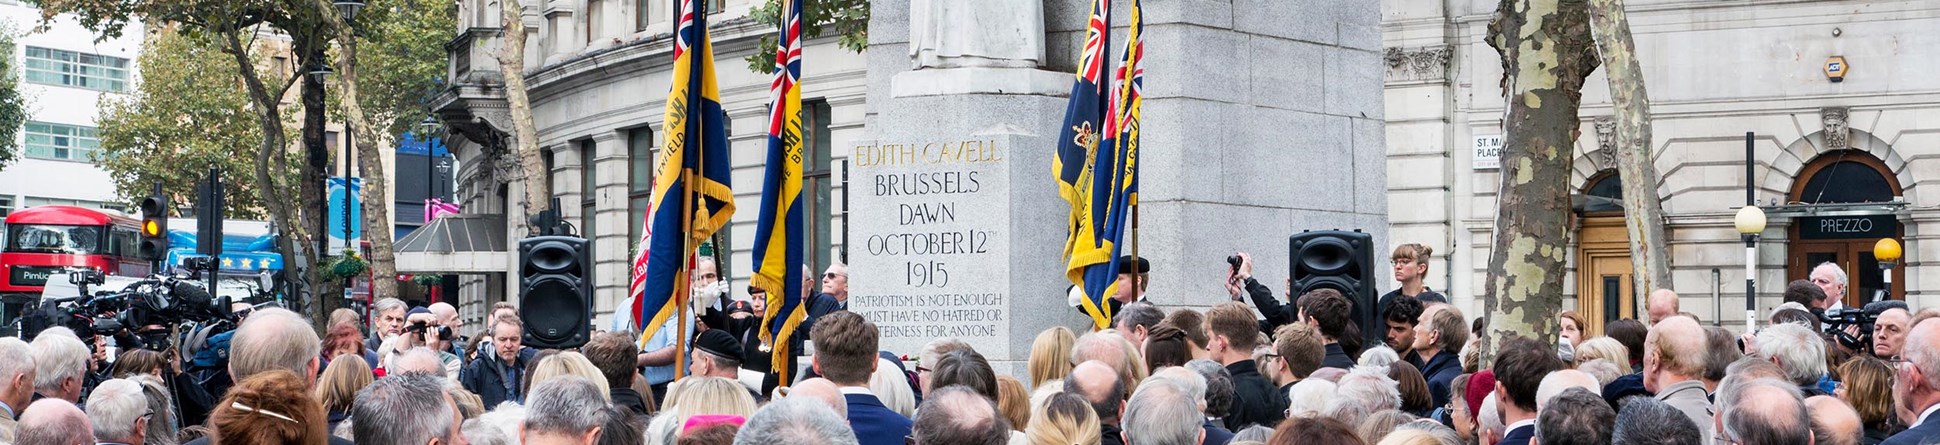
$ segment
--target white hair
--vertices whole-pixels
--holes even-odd
[[[396,373],[400,374],[417,372],[441,378],[449,377],[443,364],[442,359],[437,353],[428,348],[421,346],[399,353],[394,359],[390,359],[391,363],[386,369],[388,373]],[[387,346],[392,342],[386,341]]]
[[[1202,431],[1203,415],[1189,389],[1174,379],[1147,379],[1127,402],[1123,423],[1125,436],[1140,438],[1141,443],[1180,444],[1193,443]]]
[[[1399,355],[1394,351],[1386,346],[1375,346],[1363,351],[1359,358],[1357,365],[1364,367],[1376,367],[1383,368],[1379,371],[1384,374],[1387,373],[1387,368],[1397,361],[1400,361]]]
[[[11,382],[14,377],[33,371],[36,367],[33,348],[27,343],[15,337],[0,337],[0,386]]]
[[[559,376],[534,385],[526,404],[528,410],[523,422],[524,430],[529,434],[554,434],[571,437],[575,437],[603,426],[607,419],[605,411],[605,393],[589,380],[575,376]]]
[[[393,310],[402,310],[407,309],[406,303],[400,299],[387,297],[378,300],[373,306],[372,312],[379,314]]]
[[[131,380],[123,379],[112,379],[99,383],[87,400],[86,413],[91,421],[93,434],[99,441],[113,441],[133,439],[136,424],[145,414],[149,407],[142,385]]]
[[[1499,411],[1499,403],[1496,395],[1492,391],[1483,401],[1478,408],[1480,412],[1476,414],[1478,425],[1481,429],[1499,435],[1506,433],[1504,424]],[[1478,436],[1483,435],[1479,431]]]
[[[1379,368],[1357,367],[1352,371],[1341,378],[1336,389],[1336,396],[1329,400],[1322,415],[1342,421],[1349,425],[1358,425],[1367,417],[1380,411],[1398,409],[1402,403],[1397,382],[1384,374],[1375,372]]]
[[[1542,411],[1550,399],[1559,395],[1571,388],[1582,388],[1593,394],[1601,394],[1601,385],[1597,378],[1588,373],[1573,369],[1564,369],[1552,372],[1541,380],[1536,394],[1538,411]]]
[[[1334,382],[1322,379],[1308,378],[1300,381],[1292,386],[1289,391],[1289,412],[1294,416],[1318,414],[1327,408],[1328,402],[1336,393],[1337,386]]]
[[[792,398],[784,398],[770,403],[747,418],[746,422],[735,436],[734,444],[745,445],[789,444],[800,445],[853,445],[858,443],[857,437],[850,425],[825,404],[811,400]]]
[[[916,408],[913,390],[910,386],[909,381],[896,364],[885,359],[879,358],[876,370],[871,376],[869,383],[870,392],[877,396],[884,405],[890,410],[907,417],[913,416]]]
[[[64,381],[71,378],[82,378],[87,366],[91,354],[86,344],[71,335],[48,335],[44,332],[31,343],[36,368],[35,389],[45,395],[61,394],[61,387]]]
[[[1164,380],[1177,384],[1194,402],[1199,409],[1203,413],[1207,404],[1206,395],[1208,384],[1206,378],[1196,371],[1182,367],[1174,366],[1168,366],[1158,370],[1140,384],[1137,390],[1142,390],[1156,381]]]
[[[1848,284],[1848,277],[1845,271],[1837,264],[1830,262],[1822,262],[1813,268],[1814,273],[1820,269],[1829,269],[1837,283],[1843,286]]]
[[[1757,333],[1757,343],[1759,354],[1768,359],[1776,359],[1777,364],[1785,373],[1787,379],[1798,385],[1815,385],[1827,372],[1825,357],[1825,342],[1809,327],[1797,324],[1781,323],[1769,327]]]
[[[511,401],[505,401],[491,411],[482,414],[474,420],[499,430],[504,437],[515,439],[519,437],[519,429],[525,418],[526,411],[523,406]],[[467,434],[468,439],[474,436]],[[515,440],[509,443],[516,443]]]

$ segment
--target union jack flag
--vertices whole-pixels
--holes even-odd
[[[1105,257],[1106,252],[1092,247],[1100,226],[1094,223],[1094,189],[1092,178],[1105,128],[1110,120],[1105,92],[1106,52],[1110,41],[1109,18],[1110,0],[1094,0],[1074,84],[1063,122],[1053,166],[1061,196],[1070,205],[1067,219],[1069,234],[1064,251],[1068,278],[1075,284],[1084,285],[1089,269],[1115,268],[1115,257]],[[1080,306],[1094,320],[1094,327],[1100,329],[1107,327],[1113,314],[1103,298],[1110,294],[1086,290]]]
[[[801,111],[801,91],[797,84],[801,70],[802,43],[800,34],[802,5],[800,0],[783,0],[783,16],[775,62],[775,77],[771,85],[771,113],[764,181],[755,241],[753,285],[765,291],[766,304],[759,339],[771,348],[773,369],[782,384],[788,384],[790,376],[786,365],[792,355],[790,339],[806,316],[806,307],[803,303],[804,222],[802,205],[803,145]]]

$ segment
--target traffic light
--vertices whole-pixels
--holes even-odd
[[[524,345],[541,349],[568,349],[584,345],[590,337],[593,310],[591,302],[592,294],[590,247],[586,239],[573,236],[536,236],[519,241],[520,305]]]
[[[222,252],[222,241],[225,199],[225,188],[218,169],[211,168],[206,181],[197,185],[196,220],[197,218],[197,240],[196,253],[218,258]]]
[[[168,201],[166,197],[157,195],[144,198],[139,205],[142,219],[140,230],[141,234],[141,242],[139,248],[139,257],[152,261],[160,260],[165,257],[168,249],[167,229]]]

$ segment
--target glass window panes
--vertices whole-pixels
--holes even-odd
[[[112,92],[126,91],[129,78],[129,59],[117,57],[29,46],[25,50],[25,76],[27,81],[41,84],[65,86]]]
[[[804,101],[803,120],[803,130],[808,133],[805,138],[804,192],[813,194],[803,203],[807,206],[803,215],[807,218],[806,232],[811,239],[806,243],[805,261],[817,274],[825,269],[834,261],[830,257],[832,242],[832,192],[833,184],[831,160],[832,146],[830,132],[831,110],[826,101]]]
[[[634,249],[630,253],[637,253],[637,243],[650,201],[654,166],[652,162],[653,156],[653,131],[645,126],[628,131],[629,172],[628,217],[625,223],[628,231],[627,245]]]
[[[95,127],[89,127],[29,121],[24,125],[25,155],[32,158],[88,162],[92,156],[100,151],[100,143]]]

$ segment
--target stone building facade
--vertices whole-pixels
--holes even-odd
[[[1940,302],[1940,245],[1931,244],[1940,231],[1940,141],[1940,77],[1931,73],[1940,61],[1940,4],[1926,1],[1736,1],[1631,0],[1626,3],[1654,114],[1653,161],[1660,178],[1656,196],[1663,203],[1673,287],[1682,295],[1682,310],[1732,326],[1743,326],[1746,258],[1732,215],[1745,204],[1748,184],[1770,220],[1759,244],[1755,279],[1761,314],[1776,305],[1787,281],[1805,278],[1813,264],[1833,261],[1850,274],[1846,305],[1870,301],[1883,280],[1870,249],[1880,237],[1896,237],[1906,248],[1895,274],[1892,295],[1918,307]],[[1437,2],[1383,0],[1391,243],[1420,242],[1436,249],[1427,284],[1448,291],[1456,303],[1479,311],[1501,178],[1488,152],[1499,147],[1505,113],[1500,55],[1484,41],[1498,2],[1483,0]],[[1570,186],[1577,197],[1565,305],[1586,314],[1593,325],[1638,314],[1630,269],[1612,149],[1613,112],[1604,73],[1600,68],[1586,83]],[[1833,64],[1844,70],[1843,80],[1827,75]]]
[[[1238,249],[1256,252],[1262,282],[1285,281],[1287,236],[1303,229],[1362,229],[1386,239],[1378,4],[1364,1],[1340,8],[1322,0],[1280,1],[1240,0],[1208,4],[1147,0],[1143,159],[1148,162],[1141,184],[1143,254],[1155,261],[1151,298],[1162,306],[1208,306],[1224,301],[1225,257]],[[1053,232],[1062,213],[1048,161],[1084,34],[1090,0],[1031,0],[1015,4],[1041,7],[1043,23],[1028,40],[1042,41],[1045,59],[1017,68],[1042,72],[1024,77],[1055,82],[1008,85],[1004,79],[966,78],[977,82],[897,82],[932,75],[912,55],[912,1],[880,0],[872,4],[868,50],[850,53],[830,37],[806,41],[802,80],[809,148],[811,267],[819,269],[843,257],[852,224],[891,224],[848,220],[850,202],[868,197],[845,194],[850,154],[866,143],[935,136],[966,137],[991,128],[1028,135],[1018,147],[1047,162],[1016,167],[1017,188],[1032,190],[1030,200],[997,203],[1023,215],[1019,224],[1049,221]],[[600,326],[625,292],[629,262],[642,217],[670,74],[670,17],[667,0],[529,0],[522,16],[530,35],[525,67],[541,147],[548,153],[552,187],[567,220],[594,242],[597,321]],[[400,270],[461,274],[466,316],[481,317],[488,303],[514,297],[515,240],[527,235],[519,222],[524,180],[504,143],[511,128],[496,60],[500,17],[495,1],[461,0],[459,37],[449,44],[452,86],[433,104],[451,131],[449,146],[459,160],[457,198],[480,229],[502,236],[490,246],[459,247],[443,253],[400,252]],[[723,104],[728,115],[738,210],[723,240],[725,276],[740,290],[747,283],[765,144],[770,73],[749,72],[743,60],[772,29],[745,18],[762,0],[712,0],[710,18]],[[1050,284],[1013,297],[1064,301],[1060,267],[1029,267]],[[1058,242],[1020,244],[1019,264],[1058,263]],[[1118,0],[1110,58],[1120,57],[1130,1]],[[1029,311],[1034,323],[1077,324],[1084,316],[1063,310]],[[890,280],[889,271],[859,271],[854,280]],[[981,22],[966,18],[924,26],[964,26]]]

